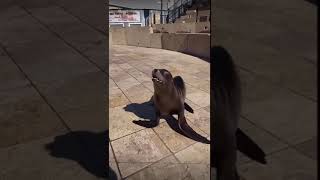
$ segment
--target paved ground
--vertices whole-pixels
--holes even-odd
[[[317,141],[317,43],[317,6],[305,0],[263,1],[246,0],[240,1],[233,0],[229,1],[217,1],[211,6],[214,10],[213,18],[215,27],[214,31],[213,44],[222,45],[230,51],[238,65],[242,80],[243,88],[243,105],[241,126],[267,153],[268,165],[264,166],[258,164],[240,156],[239,169],[242,176],[249,180],[268,180],[297,179],[301,180],[308,179],[316,179]]]
[[[104,70],[107,57],[103,52],[107,45],[105,41],[105,7],[101,5],[101,1],[60,0],[53,3],[37,0],[30,0],[23,4],[16,1],[5,0],[0,2],[0,83],[0,179],[83,179],[105,179],[105,158],[101,158],[106,154],[104,143],[107,138],[105,131],[105,86],[104,82],[108,77]],[[242,115],[241,126],[268,154],[268,166],[263,166],[255,163],[240,155],[239,162],[239,169],[242,176],[249,180],[263,179],[316,179],[316,122],[317,88],[316,13],[317,7],[304,0],[266,1],[243,0],[241,1],[231,0],[226,2],[220,1],[213,3],[215,11],[213,20],[217,24],[214,29],[214,43],[223,45],[229,49],[234,57],[241,73],[244,91],[244,106]],[[160,148],[167,144],[160,152],[153,155],[151,160],[144,156],[148,163],[158,161],[129,177],[136,178],[157,170],[157,167],[177,166],[181,169],[189,167],[190,179],[199,175],[194,173],[206,169],[194,164],[186,166],[182,163],[189,151],[177,150],[182,156],[177,155],[170,145],[170,139],[161,141],[160,132],[176,133],[172,129],[166,128],[167,123],[163,122],[158,129],[140,129],[138,135],[146,134],[150,141],[157,139],[161,142],[153,147]],[[135,53],[129,50],[133,59],[115,59],[114,64],[131,63],[136,60]],[[110,137],[114,142],[118,140],[127,141],[130,135],[124,136],[122,131],[117,131],[118,139]],[[145,97],[125,96],[131,103],[140,101]],[[159,172],[158,177],[163,174],[170,175],[173,168],[162,168],[164,173]],[[125,89],[127,84],[133,83],[134,79],[140,82],[138,78],[127,78],[130,80],[119,86]],[[189,78],[190,82],[194,83],[205,92],[207,87]],[[199,132],[208,133],[194,120],[194,128],[199,127]],[[121,167],[129,174],[136,169],[123,168],[127,165],[124,161]],[[135,147],[118,141],[118,147]],[[151,83],[141,83],[147,90]],[[185,149],[198,148],[196,143]],[[182,140],[181,146],[192,142]],[[139,71],[140,65],[131,64]],[[116,173],[118,167],[114,166],[112,170]],[[137,116],[132,113],[132,120]],[[140,167],[147,165],[140,162]],[[11,2],[3,6],[3,2]],[[117,154],[121,158],[121,150]],[[119,97],[120,101],[126,98]]]
[[[161,119],[160,125],[154,128],[145,128],[131,122],[134,120],[154,120],[154,111],[152,106],[148,102],[152,96],[153,86],[151,79],[151,71],[155,68],[164,68],[169,70],[174,76],[179,75],[183,77],[187,87],[187,101],[195,111],[195,114],[187,113],[186,115],[188,122],[197,133],[204,137],[210,137],[210,64],[198,58],[180,53],[171,51],[157,49],[114,45],[110,48],[109,85],[109,134],[111,142],[109,152],[111,169],[119,169],[118,177],[130,179],[210,179],[210,145],[195,141],[182,135],[178,128],[176,119]]]
[[[104,12],[104,7],[99,3],[89,2],[85,5],[78,1],[55,1],[56,4],[50,4],[44,1],[32,0],[24,3],[1,1],[0,20],[0,143],[0,179],[106,179],[106,149],[105,142],[107,138],[106,134],[105,95],[105,81],[108,75],[103,71],[107,63],[106,38],[103,25],[98,19],[106,21],[105,16],[98,12]],[[97,10],[89,16],[87,12],[92,12],[92,8]],[[9,2],[5,5],[1,5],[5,2]]]

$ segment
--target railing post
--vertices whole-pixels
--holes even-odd
[[[160,24],[163,24],[163,0],[161,0],[161,6],[160,19]]]

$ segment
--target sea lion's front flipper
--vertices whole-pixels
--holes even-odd
[[[159,125],[160,119],[160,115],[161,115],[159,110],[156,108],[155,109],[155,126]]]
[[[145,103],[148,105],[153,106],[154,104],[153,96],[151,96],[150,100]]]

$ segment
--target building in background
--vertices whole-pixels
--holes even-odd
[[[117,6],[109,5],[109,27],[124,27],[141,26],[145,26],[146,24],[145,11],[143,10],[127,9]]]
[[[125,7],[114,5],[109,4],[109,27],[117,27],[148,26],[152,26],[152,24],[180,23],[185,23],[210,22],[210,0],[163,0],[162,3],[161,9],[141,9],[129,7]]]

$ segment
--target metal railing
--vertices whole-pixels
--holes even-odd
[[[168,7],[166,18],[166,22],[168,23],[172,23],[176,21],[176,19],[177,19],[186,14],[187,9],[191,7],[195,1],[196,0],[177,0],[169,9]]]

